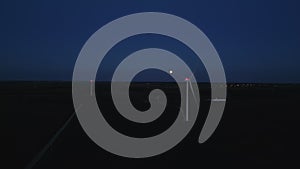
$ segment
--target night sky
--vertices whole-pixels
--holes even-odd
[[[29,81],[33,80],[42,81],[63,80],[68,81],[72,80],[72,73],[76,59],[83,45],[92,34],[104,25],[113,20],[126,15],[139,12],[161,12],[173,14],[183,18],[193,23],[204,32],[214,45],[222,60],[228,82],[300,83],[300,9],[300,1],[271,0],[267,1],[255,0],[244,1],[236,0],[218,1],[214,0],[204,1],[197,0],[193,1],[169,1],[165,0],[135,1],[122,0],[118,1],[110,0],[106,2],[99,1],[73,1],[55,0],[47,1],[37,0],[35,1],[9,1],[2,5],[1,14],[3,18],[1,24],[1,34],[2,39],[1,44],[0,80],[24,80]],[[128,46],[120,44],[119,48],[126,48],[126,51],[118,50],[114,55],[122,55],[138,47],[148,47],[154,44],[158,47],[177,50],[184,54],[184,46],[164,37],[152,36],[148,38],[144,36],[138,36],[127,40]],[[200,77],[200,82],[208,79],[201,79],[202,69],[200,68],[197,73]],[[114,60],[107,60],[108,64],[115,64]],[[107,76],[104,71],[103,77]]]

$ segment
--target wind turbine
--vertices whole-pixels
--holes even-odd
[[[191,78],[189,78],[193,75],[190,75],[190,77],[185,77],[184,81],[186,82],[186,100],[185,115],[185,121],[189,121],[189,89],[191,90],[194,100],[197,106],[198,106],[198,104],[194,91],[191,81]],[[174,72],[171,68],[169,71],[169,74],[173,74]]]
[[[90,80],[90,96],[93,96],[93,84],[94,80]]]

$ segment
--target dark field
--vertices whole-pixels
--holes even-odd
[[[15,164],[17,168],[30,168],[43,169],[47,168],[68,169],[84,168],[88,169],[97,168],[194,168],[222,166],[222,167],[235,166],[243,168],[247,167],[278,166],[282,165],[286,167],[298,161],[299,153],[296,149],[299,143],[295,141],[299,133],[299,118],[300,85],[278,84],[228,84],[228,96],[223,117],[216,131],[207,142],[200,145],[197,141],[206,116],[210,100],[210,88],[208,84],[198,84],[201,98],[200,112],[196,123],[191,131],[183,141],[172,149],[160,155],[144,159],[131,159],[117,156],[109,153],[97,146],[85,133],[81,127],[74,112],[71,89],[71,82],[0,82],[1,103],[4,107],[3,112],[6,118],[5,123],[8,136],[15,138]],[[172,90],[176,91],[176,85],[167,83],[138,83],[132,85],[131,95],[136,107],[142,109],[147,108],[147,92],[158,87],[169,93],[171,99],[177,99],[179,96],[172,96]],[[111,119],[112,124],[119,131],[132,135],[142,137],[161,132],[169,126],[163,122],[170,123],[166,120],[161,120],[161,125],[133,127],[125,121],[119,125]],[[96,84],[97,98],[109,96],[109,85],[105,83]],[[99,101],[101,110],[108,111],[111,103]]]

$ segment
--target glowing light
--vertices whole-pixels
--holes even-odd
[[[191,79],[187,77],[186,76],[185,81],[189,81]]]
[[[169,73],[172,74],[173,74],[173,70],[169,70]]]

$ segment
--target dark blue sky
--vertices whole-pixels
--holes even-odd
[[[11,1],[2,5],[1,14],[3,18],[1,26],[2,40],[1,45],[0,80],[71,80],[73,68],[77,57],[84,43],[95,31],[107,23],[122,16],[139,12],[153,11],[173,14],[188,20],[200,28],[208,37],[214,45],[220,56],[229,82],[277,82],[284,83],[295,82],[300,83],[300,20],[300,3],[296,0],[281,1],[275,0],[264,1],[258,0],[241,1],[237,0],[218,1],[214,0],[206,1],[169,1],[165,0],[149,1],[129,1],[125,0],[115,1],[111,0],[106,2],[98,1],[71,1],[57,0],[47,1],[37,0],[35,1]],[[141,43],[147,46],[144,42],[140,42],[136,40],[131,43]]]

